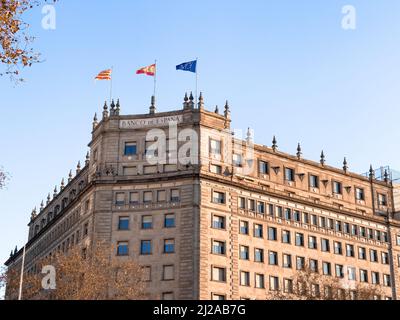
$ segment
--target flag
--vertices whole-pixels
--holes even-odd
[[[152,65],[142,68],[138,70],[137,70],[136,74],[144,74],[150,76],[155,76],[156,70],[156,64],[152,64]]]
[[[112,70],[110,69],[102,71],[95,77],[95,80],[111,80],[111,78]]]
[[[181,64],[177,66],[176,65],[176,70],[188,71],[191,72],[196,73],[197,67],[197,60],[194,61],[188,62],[186,62]]]

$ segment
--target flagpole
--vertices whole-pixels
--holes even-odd
[[[198,106],[198,69],[197,62],[198,64],[198,59],[196,56],[196,83],[195,87],[196,93],[196,104],[195,108],[199,107]]]
[[[156,97],[156,92],[157,76],[157,60],[155,60],[155,67],[154,82],[154,97]]]
[[[26,246],[24,246],[23,251],[22,261],[21,272],[20,278],[19,293],[18,300],[22,300],[22,294],[23,282],[24,270],[25,260]]]
[[[113,68],[114,68],[112,65],[111,70],[112,72],[111,73],[110,88],[110,106],[112,102],[112,98],[113,82]]]

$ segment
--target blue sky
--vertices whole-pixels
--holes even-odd
[[[270,145],[273,134],[277,136],[280,149],[295,154],[298,141],[302,143],[304,157],[318,161],[320,152],[324,148],[328,164],[341,167],[345,155],[353,172],[366,172],[371,162],[376,167],[387,165],[400,169],[399,131],[400,71],[400,2],[396,0],[365,1],[349,0],[209,1],[130,1],[126,0],[96,1],[61,0],[56,6],[57,28],[53,31],[42,30],[40,7],[26,17],[31,24],[31,34],[36,36],[35,48],[42,53],[44,62],[24,71],[26,84],[15,86],[6,78],[0,78],[1,110],[0,141],[0,163],[12,176],[8,188],[0,192],[0,260],[5,261],[14,245],[22,246],[27,236],[27,226],[32,208],[39,205],[76,163],[84,160],[90,136],[92,118],[95,112],[100,113],[102,105],[109,95],[107,82],[93,82],[94,75],[104,69],[114,65],[114,98],[121,98],[122,112],[126,114],[147,112],[152,92],[152,78],[135,75],[135,70],[158,59],[158,110],[181,109],[184,92],[196,89],[193,74],[175,71],[175,64],[199,58],[199,87],[204,93],[206,106],[213,110],[217,103],[221,108],[227,98],[230,102],[234,128],[246,130],[249,126],[255,129],[255,142]],[[357,10],[357,30],[346,31],[341,28],[342,6],[352,4]]]

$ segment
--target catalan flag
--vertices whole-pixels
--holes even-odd
[[[144,74],[150,76],[155,76],[156,72],[156,64],[152,64],[152,65],[146,67],[140,68],[142,69],[137,70],[136,74]]]
[[[112,70],[113,69],[109,69],[107,70],[101,71],[95,78],[95,80],[111,80]]]

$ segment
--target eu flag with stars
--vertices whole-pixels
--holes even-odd
[[[176,70],[188,71],[191,72],[196,73],[197,64],[197,60],[194,61],[188,62],[186,62],[181,64],[177,66],[176,65]]]

